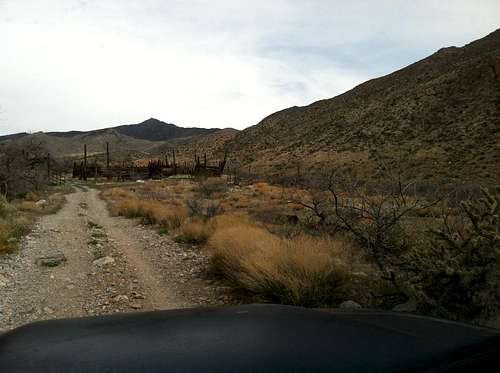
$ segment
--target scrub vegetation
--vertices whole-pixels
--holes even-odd
[[[38,193],[30,192],[25,195],[23,199],[14,199],[9,201],[5,196],[0,196],[0,253],[14,251],[17,247],[20,239],[29,232],[36,217],[45,214],[55,213],[64,203],[64,194],[67,190],[62,187],[54,187]]]
[[[402,310],[484,324],[495,324],[498,315],[500,242],[498,221],[500,189],[494,188],[472,191],[459,202],[448,192],[418,192],[418,185],[403,182],[402,177],[384,177],[385,183],[364,185],[346,170],[338,170],[322,177],[304,182],[290,182],[287,186],[256,182],[244,183],[227,178],[189,179],[155,181],[105,189],[103,194],[115,214],[140,219],[143,223],[155,225],[161,233],[171,235],[177,242],[196,246],[209,253],[211,260],[207,272],[231,285],[236,292],[250,301],[266,301],[312,307],[336,307],[349,299],[364,307]]]

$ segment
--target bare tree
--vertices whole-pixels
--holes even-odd
[[[0,145],[0,184],[2,193],[6,196],[12,196],[25,193],[31,190],[37,190],[47,183],[46,177],[44,171],[47,160],[47,156],[44,152],[42,144],[31,139],[23,147],[11,143]]]

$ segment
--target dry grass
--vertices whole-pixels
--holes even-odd
[[[209,240],[209,246],[212,252],[212,264],[215,271],[238,286],[260,296],[265,299],[287,304],[307,306],[322,306],[336,303],[342,299],[348,278],[347,254],[348,248],[342,243],[327,239],[320,239],[304,235],[300,235],[292,239],[283,239],[251,223],[248,219],[237,216],[221,216],[216,223],[216,230]]]
[[[106,198],[115,199],[132,199],[136,198],[136,197],[135,193],[129,190],[127,190],[123,188],[117,188],[112,188],[103,192],[103,196]]]
[[[19,210],[27,212],[38,213],[42,212],[43,208],[39,205],[32,201],[26,200],[27,201],[23,201],[18,204],[17,207]]]
[[[23,235],[27,234],[30,228],[31,222],[29,219],[19,215],[18,210],[4,199],[0,197],[0,253],[3,252],[10,251],[16,248],[19,240]]]
[[[187,211],[183,206],[168,205],[159,201],[151,200],[142,201],[135,198],[125,200],[119,201],[116,205],[114,209],[117,214],[130,218],[135,218],[139,217],[144,218],[144,222],[151,224],[156,224],[171,229],[176,229],[180,227],[182,223],[188,216]]]
[[[205,220],[198,219],[196,220],[191,220],[183,224],[181,228],[181,235],[177,236],[176,239],[177,242],[195,244],[205,244],[214,230],[214,226],[213,222]]]

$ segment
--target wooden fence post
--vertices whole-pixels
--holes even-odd
[[[110,166],[109,147],[109,142],[106,142],[106,171],[107,177],[109,180],[110,176],[109,168]]]
[[[177,173],[177,169],[176,158],[175,153],[175,149],[176,148],[172,149],[173,162],[174,174],[175,176]]]
[[[50,183],[51,170],[50,167],[50,153],[48,153],[47,156],[47,178],[49,185]]]
[[[87,181],[87,144],[84,144],[84,157],[83,174],[83,180]]]

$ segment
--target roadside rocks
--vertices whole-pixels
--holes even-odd
[[[8,279],[4,276],[0,274],[0,287],[4,287],[8,285]]]
[[[88,243],[90,249],[94,259],[99,259],[105,257],[106,255],[108,240],[107,234],[101,226],[89,220],[87,223],[91,239]]]
[[[114,264],[115,262],[114,258],[113,258],[109,256],[104,256],[104,257],[94,260],[92,264],[95,266],[99,267],[103,267],[110,264]]]
[[[52,254],[51,254],[37,258],[35,262],[38,266],[54,267],[58,266],[67,261],[67,259],[65,255],[61,252],[57,252]]]
[[[52,315],[54,312],[54,310],[50,307],[46,306],[48,307],[44,307],[43,310],[43,312],[48,315]]]
[[[138,303],[131,303],[129,304],[130,308],[135,309],[135,310],[142,309],[142,305]]]
[[[397,305],[392,309],[392,311],[399,312],[405,312],[412,313],[416,311],[418,306],[417,302],[413,299],[410,299],[405,303]]]
[[[115,296],[113,299],[114,302],[125,302],[129,300],[128,296],[124,295],[117,295],[119,296]]]
[[[347,300],[347,301],[342,302],[339,307],[342,309],[361,309],[362,307],[361,305],[356,302],[351,300]]]

